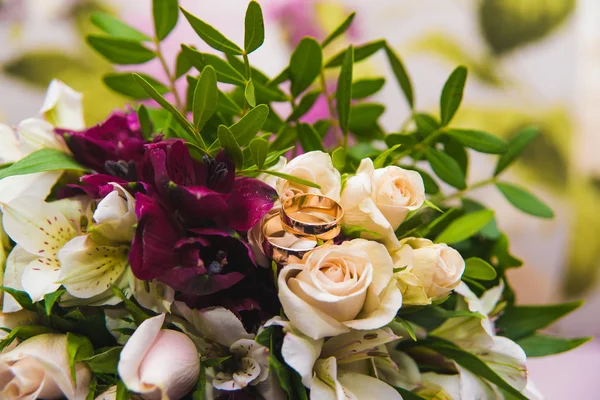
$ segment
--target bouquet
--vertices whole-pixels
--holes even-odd
[[[21,122],[15,127],[1,126],[0,173],[2,304],[0,354],[0,398],[5,399],[398,399],[521,399],[541,398],[527,375],[526,359],[570,350],[589,339],[566,339],[543,334],[538,331],[581,305],[577,302],[542,306],[518,306],[505,273],[523,263],[510,253],[508,237],[499,230],[494,211],[466,196],[475,188],[493,184],[520,211],[547,219],[553,212],[529,191],[506,181],[501,176],[537,133],[529,126],[508,142],[482,131],[454,127],[451,122],[461,102],[468,70],[456,67],[441,90],[439,115],[416,111],[412,84],[402,61],[384,39],[346,48],[324,61],[324,57],[353,22],[353,13],[322,42],[306,36],[292,53],[289,66],[273,79],[251,65],[252,54],[264,41],[264,23],[260,4],[251,0],[246,11],[244,45],[240,47],[204,21],[182,9],[181,14],[213,52],[202,52],[184,43],[172,69],[160,47],[181,16],[177,0],[153,0],[155,31],[150,37],[107,14],[95,13],[92,22],[103,32],[86,37],[90,46],[116,65],[136,65],[159,59],[168,79],[163,81],[140,73],[114,72],[103,79],[110,88],[133,99],[129,108],[115,111],[103,122],[87,129],[82,118],[81,95],[61,82],[52,81],[39,116]],[[411,112],[396,133],[385,132],[378,120],[385,107],[368,99],[385,85],[382,78],[353,79],[353,65],[383,51]],[[469,157],[473,151],[497,155],[496,171],[490,179],[467,184]],[[321,101],[329,115],[312,121],[309,113]],[[186,79],[187,91],[175,84]]]

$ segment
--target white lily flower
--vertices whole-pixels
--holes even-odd
[[[57,127],[74,130],[83,130],[85,127],[83,116],[82,94],[74,90],[59,80],[53,79],[49,85],[43,105],[40,111],[45,119]]]
[[[3,219],[3,225],[6,232],[17,244],[9,256],[6,269],[5,284],[17,289],[21,289],[28,293],[34,302],[41,300],[45,294],[55,292],[60,285],[58,281],[61,270],[61,266],[58,256],[58,252],[65,244],[79,233],[78,227],[62,213],[59,207],[52,203],[47,203],[34,197],[23,197],[6,204],[2,203]],[[11,306],[11,302],[6,300],[5,294],[4,312]],[[67,200],[72,203],[78,200]]]

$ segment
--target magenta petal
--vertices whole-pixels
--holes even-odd
[[[237,178],[233,189],[228,200],[229,210],[229,226],[235,230],[244,231],[248,230],[254,226],[260,219],[270,211],[277,198],[277,194],[275,189],[261,181],[251,178]]]
[[[147,280],[157,278],[167,269],[174,268],[180,264],[179,257],[175,250],[175,245],[183,234],[182,230],[170,217],[168,213],[150,197],[138,192],[136,196],[136,212],[139,222],[134,236],[129,258],[133,273],[137,278]]]
[[[171,203],[175,205],[185,218],[187,227],[192,227],[201,226],[207,224],[215,224],[219,226],[225,226],[228,219],[229,207],[227,203],[229,195],[216,192],[204,187],[195,187],[171,186],[169,189],[169,199]]]

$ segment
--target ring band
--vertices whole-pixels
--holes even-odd
[[[317,241],[312,238],[302,237],[298,237],[286,230],[282,223],[279,212],[274,212],[267,216],[262,228],[263,237],[262,249],[265,255],[274,261],[279,264],[286,264],[290,262],[301,260],[304,255],[319,246]]]
[[[334,238],[339,234],[341,229],[340,222],[343,216],[343,210],[340,204],[336,201],[328,197],[318,194],[301,194],[289,198],[283,202],[281,213],[281,220],[284,228],[296,235],[306,236],[324,240],[329,240]]]

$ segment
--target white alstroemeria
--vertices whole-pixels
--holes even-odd
[[[96,397],[95,400],[116,400],[117,398],[117,386],[113,385]]]
[[[96,224],[90,227],[88,235],[75,237],[63,246],[57,254],[62,267],[60,273],[59,281],[71,296],[83,299],[88,299],[97,304],[114,304],[119,301],[112,295],[110,286],[127,287],[131,280],[127,278],[129,245],[133,236],[137,219],[135,213],[135,199],[118,184],[114,184],[114,190],[101,200],[92,218]]]
[[[75,225],[61,210],[55,203],[47,203],[34,197],[23,197],[2,205],[4,229],[11,238],[17,244],[8,257],[5,278],[5,285],[27,292],[34,302],[41,300],[45,294],[54,292],[60,286],[58,282],[61,271],[61,264],[58,257],[58,252],[68,242],[79,234],[79,224]],[[16,311],[21,308],[11,300],[7,300],[7,294],[3,306],[5,312]],[[67,199],[60,202],[77,204],[79,200]]]
[[[75,130],[83,130],[85,127],[83,116],[82,94],[74,90],[59,80],[54,79],[50,82],[43,105],[39,112],[44,116],[45,120],[60,128]]]
[[[370,360],[379,357],[390,360],[385,344],[399,339],[389,328],[365,331],[353,331],[333,337],[326,341],[322,339],[316,340],[301,333],[288,321],[276,317],[269,320],[265,326],[279,325],[283,327],[285,334],[282,346],[282,356],[287,364],[301,375],[303,383],[311,390],[311,399],[325,400],[348,399],[364,400],[369,399],[403,399],[396,390],[380,379],[370,376],[369,365]]]
[[[432,372],[427,372],[422,374],[422,386],[415,390],[415,393],[425,398],[432,399],[465,400],[503,400],[504,398],[495,387],[484,380],[465,369],[455,362],[454,364],[459,374],[452,375],[444,374],[439,374]]]
[[[218,397],[219,392],[227,392],[240,390],[248,386],[254,386],[263,397],[276,400],[287,398],[276,382],[277,380],[269,371],[269,349],[257,343],[254,339],[254,335],[247,332],[242,323],[232,312],[222,307],[212,307],[199,310],[190,308],[184,303],[175,301],[173,305],[173,314],[182,318],[172,317],[172,322],[190,336],[203,356],[209,358],[214,358],[231,356],[236,362],[232,364],[220,364],[207,369],[207,388]]]

